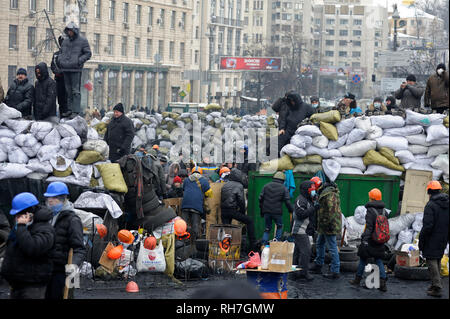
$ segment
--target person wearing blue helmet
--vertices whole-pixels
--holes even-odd
[[[44,196],[46,199],[46,204],[52,213],[51,225],[54,227],[56,235],[55,240],[55,248],[51,256],[54,266],[52,277],[50,282],[47,287],[46,295],[46,299],[63,299],[63,295],[66,277],[65,272],[65,266],[68,260],[69,250],[73,248],[73,254],[72,263],[80,267],[85,257],[86,251],[83,240],[83,229],[81,220],[75,212],[73,204],[69,200],[69,191],[67,185],[61,182],[51,182],[48,186]],[[69,296],[73,297],[73,289],[69,289]]]
[[[11,289],[10,299],[44,299],[47,284],[50,280],[52,273],[52,268],[51,253],[54,247],[55,237],[55,233],[53,228],[49,222],[52,218],[52,214],[48,209],[39,207],[39,202],[33,194],[26,192],[15,195],[12,201],[12,208],[9,213],[14,216],[15,221],[14,226],[8,237],[4,261],[2,265],[1,274],[9,284]]]

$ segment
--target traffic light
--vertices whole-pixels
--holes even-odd
[[[372,82],[376,82],[376,75],[374,74],[372,74]]]

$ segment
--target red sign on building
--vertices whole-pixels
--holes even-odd
[[[282,71],[282,59],[278,58],[246,57],[220,57],[220,70],[231,70],[258,71],[273,71],[277,72]]]

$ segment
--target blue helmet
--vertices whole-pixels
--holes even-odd
[[[245,145],[240,146],[240,149],[244,149],[246,153],[247,151],[248,153],[248,146],[244,144]]]
[[[23,192],[15,196],[12,201],[12,208],[10,211],[10,215],[15,215],[25,209],[35,206],[39,204],[39,202],[35,196],[31,193],[27,192]]]
[[[44,193],[44,196],[47,197],[54,197],[64,195],[69,195],[69,191],[67,186],[65,183],[61,182],[53,182],[48,185],[46,193]]]

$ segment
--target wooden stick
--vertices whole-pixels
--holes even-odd
[[[340,246],[341,248],[343,245],[346,232],[346,226],[344,226],[344,231],[341,239]]]
[[[68,258],[68,262],[67,262],[69,265],[72,264],[73,252],[73,248],[70,248]],[[66,284],[64,288],[64,294],[63,299],[68,299],[68,295],[69,289]]]

